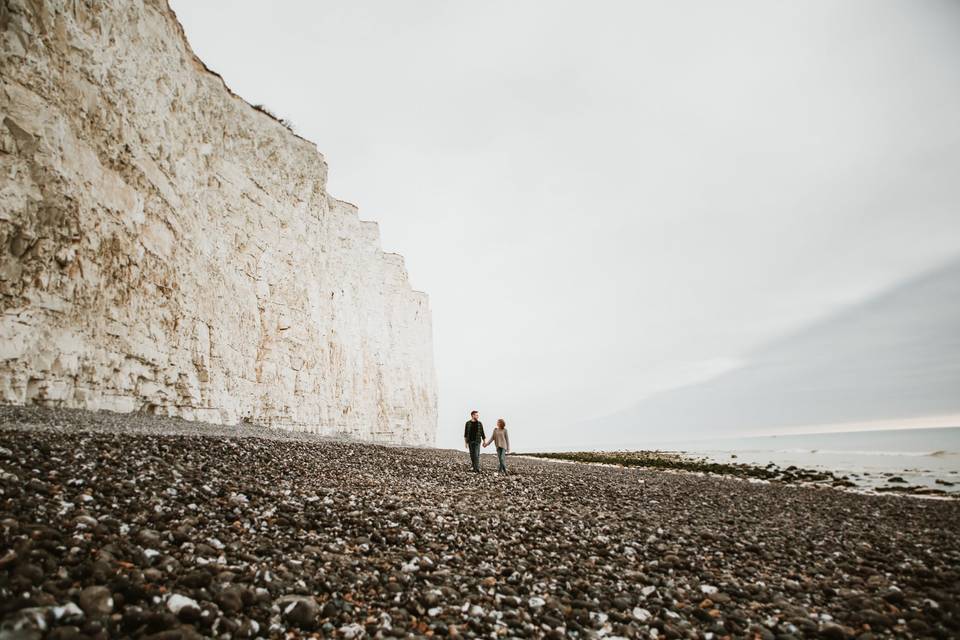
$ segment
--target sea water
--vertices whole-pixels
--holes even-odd
[[[931,487],[952,493],[960,491],[960,427],[897,429],[819,433],[669,441],[656,439],[592,448],[607,450],[652,450],[677,451],[723,463],[744,463],[761,466],[773,463],[782,469],[792,465],[800,468],[829,471],[838,476],[848,476],[850,480],[863,487],[895,487],[900,483],[890,483],[890,478],[899,476],[909,485]]]

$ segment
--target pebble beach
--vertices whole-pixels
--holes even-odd
[[[960,636],[960,502],[895,495],[862,495],[822,486],[511,457],[509,476],[497,476],[495,456],[482,456],[485,473],[471,474],[466,451],[375,446],[255,428],[208,425],[158,417],[2,406],[0,410],[0,638],[400,637],[759,638],[951,638]]]

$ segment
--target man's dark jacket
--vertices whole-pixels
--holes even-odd
[[[483,440],[485,436],[482,422],[470,420],[465,423],[464,437],[469,442],[478,442]]]

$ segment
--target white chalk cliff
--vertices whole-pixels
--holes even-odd
[[[314,144],[293,134],[283,124],[238,98],[194,56],[172,11],[163,0],[99,0],[95,2],[12,0],[0,4],[0,398],[3,402],[156,413],[231,425],[239,421],[384,442],[432,445],[435,437],[437,399],[428,298],[410,287],[402,257],[381,250],[377,224],[360,220],[355,206],[332,198],[326,191],[327,166]]]

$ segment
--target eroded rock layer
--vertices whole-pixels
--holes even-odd
[[[377,224],[360,220],[355,207],[326,193],[326,164],[313,145],[231,93],[193,54],[173,13],[163,0],[65,3],[39,0],[0,4],[0,361],[0,395],[4,402],[157,413],[228,424],[241,421],[380,441],[431,444],[436,430],[436,391],[428,297],[410,288],[402,257],[381,251]]]

